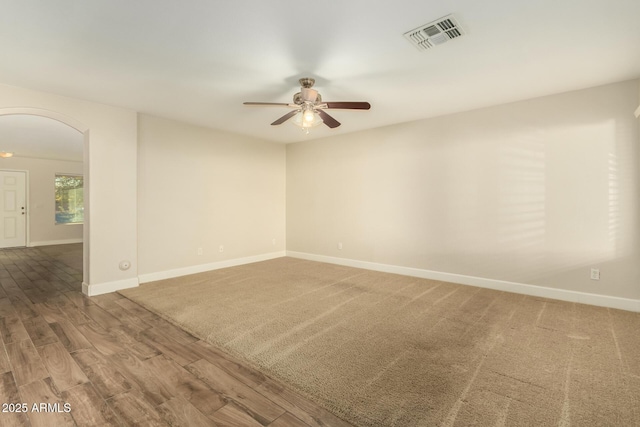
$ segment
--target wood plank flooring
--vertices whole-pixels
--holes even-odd
[[[227,426],[234,427],[267,426],[278,427],[323,426],[348,427],[347,423],[275,381],[250,368],[118,294],[110,294],[88,298],[80,293],[82,274],[76,269],[81,263],[70,254],[82,255],[77,244],[46,249],[22,248],[0,250],[0,405],[0,426]],[[24,404],[27,412],[17,412],[8,404]]]

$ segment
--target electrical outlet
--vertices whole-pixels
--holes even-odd
[[[276,239],[274,239],[276,238],[272,239],[272,245],[275,246],[276,244]]]
[[[593,268],[591,270],[591,279],[594,280],[600,280],[600,273],[599,269]]]
[[[221,245],[219,247],[219,252],[224,252],[224,247],[225,246]]]
[[[198,248],[197,251],[197,255],[203,255],[203,250],[202,248]]]
[[[339,250],[342,250],[343,249],[343,245],[342,242],[338,242],[337,246]]]

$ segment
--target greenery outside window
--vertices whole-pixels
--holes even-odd
[[[81,224],[84,220],[83,175],[55,174],[55,220],[56,224]]]

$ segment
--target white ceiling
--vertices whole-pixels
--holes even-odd
[[[392,124],[640,77],[640,0],[470,0],[444,1],[424,0],[309,2],[286,0],[245,0],[236,2],[217,0],[91,0],[25,0],[3,2],[0,17],[0,82],[120,106],[146,113],[279,142],[292,142]],[[333,131],[321,125],[306,136],[292,124],[268,125],[288,110],[242,106],[243,101],[289,102],[298,88],[297,79],[307,76],[316,78],[316,86],[325,101],[370,101],[371,111],[333,110],[332,115],[344,124]],[[467,35],[422,53],[402,37],[404,32],[453,12]]]

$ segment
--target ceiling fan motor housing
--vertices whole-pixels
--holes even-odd
[[[302,96],[304,101],[315,103],[316,100],[318,96],[318,91],[310,88],[304,88],[304,86],[301,90]]]
[[[308,102],[316,104],[321,102],[322,98],[320,94],[316,90],[302,87],[300,92],[296,93],[293,97],[293,103],[299,105],[303,104],[304,102]]]

